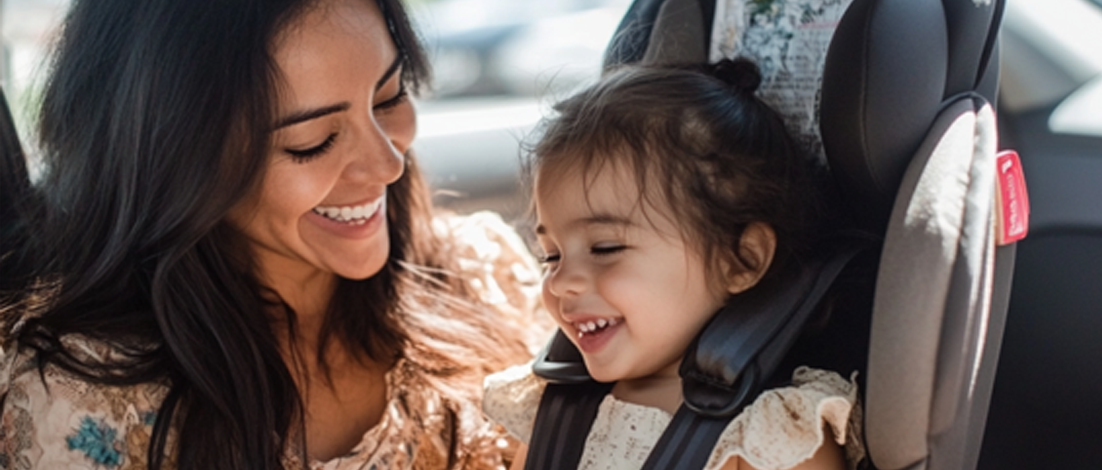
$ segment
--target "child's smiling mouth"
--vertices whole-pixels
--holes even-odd
[[[622,320],[615,318],[611,318],[607,319],[603,318],[581,322],[570,322],[578,332],[577,337],[580,339],[587,335],[595,334],[615,325],[619,324]]]
[[[601,350],[611,339],[615,334],[625,323],[623,318],[591,318],[583,321],[571,321],[570,324],[576,331],[575,341],[579,349],[586,354],[594,354]]]

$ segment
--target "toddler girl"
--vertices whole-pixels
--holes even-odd
[[[741,59],[693,69],[629,66],[610,73],[597,84],[560,104],[532,153],[531,170],[538,237],[545,265],[542,296],[549,313],[581,352],[588,372],[595,380],[614,384],[589,432],[579,469],[639,469],[681,402],[680,363],[689,344],[727,299],[776,278],[786,265],[798,262],[814,243],[825,207],[812,163],[797,151],[777,114],[753,95],[762,78],[753,62]],[[705,469],[853,468],[864,457],[858,430],[857,385],[833,372],[802,367],[795,370],[790,386],[763,392],[726,427]],[[488,415],[527,443],[546,382],[532,374],[530,365],[507,370],[487,378],[483,407]],[[513,467],[523,469],[523,448]]]

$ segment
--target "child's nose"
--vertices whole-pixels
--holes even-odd
[[[566,263],[565,260],[559,262],[558,266],[550,272],[545,282],[545,286],[552,295],[559,297],[575,296],[581,294],[586,290],[588,283],[588,277],[584,269],[576,263]]]

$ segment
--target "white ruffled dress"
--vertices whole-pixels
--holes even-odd
[[[848,468],[854,469],[865,456],[861,433],[858,388],[853,377],[848,381],[837,373],[801,366],[793,372],[792,385],[763,392],[728,425],[714,448],[704,470],[719,470],[728,459],[740,456],[748,463],[762,470],[781,470],[791,468],[812,457],[827,437],[823,426],[829,426],[836,442],[844,447]],[[609,394],[601,402],[596,419],[588,435],[578,470],[624,470],[641,468],[651,450],[673,417],[662,409],[625,402]],[[485,378],[483,408],[486,414],[523,442],[529,443],[539,402],[547,382],[531,373],[531,363],[511,368]]]

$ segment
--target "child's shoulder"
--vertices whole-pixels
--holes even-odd
[[[484,393],[482,403],[483,410],[491,419],[500,424],[510,433],[525,443],[529,442],[539,404],[546,385],[545,381],[534,375],[531,361],[487,376],[484,382]]]
[[[729,459],[738,456],[754,467],[761,469],[777,469],[790,468],[812,457],[830,436],[845,450],[847,466],[853,469],[864,457],[864,451],[858,390],[854,375],[848,380],[835,372],[800,366],[794,371],[791,385],[764,391],[729,424],[714,448],[706,469],[719,469]]]

